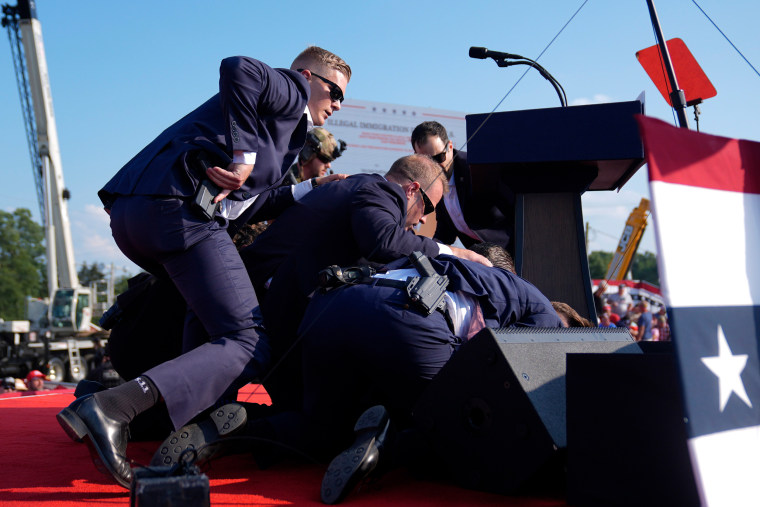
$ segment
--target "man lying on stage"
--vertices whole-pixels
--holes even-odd
[[[485,327],[561,327],[562,323],[548,299],[529,283],[505,269],[489,267],[452,256],[442,255],[434,259],[421,258],[415,262],[405,257],[387,266],[387,271],[370,277],[368,268],[342,269],[337,277],[323,276],[323,283],[334,288],[318,291],[309,303],[299,330],[299,341],[303,348],[303,408],[250,422],[236,436],[246,435],[275,441],[307,453],[322,461],[327,461],[351,443],[352,427],[358,434],[348,453],[339,454],[330,465],[323,481],[322,498],[327,504],[340,501],[360,479],[373,471],[387,438],[390,419],[399,430],[411,426],[411,411],[419,395],[461,344]],[[191,435],[185,441],[197,448],[210,443],[200,424],[188,426],[177,432]],[[222,447],[242,449],[239,439],[230,439],[228,447],[224,442],[201,453],[201,459]],[[345,285],[341,277],[353,280]]]

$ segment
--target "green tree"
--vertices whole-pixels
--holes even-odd
[[[123,275],[116,277],[114,284],[114,292],[116,296],[126,291],[128,287],[128,281],[133,275]]]
[[[637,253],[634,257],[631,269],[631,275],[633,279],[646,281],[655,285],[659,286],[659,276],[657,264],[657,258],[655,254],[647,251],[642,254]]]
[[[612,252],[595,251],[588,254],[589,271],[592,279],[601,279],[605,278],[609,265],[613,257]]]
[[[78,273],[79,283],[83,286],[88,286],[90,283],[105,279],[104,266],[102,263],[97,263],[93,262],[89,267],[84,261]]]
[[[25,300],[26,296],[39,297],[47,297],[45,275],[46,270],[45,249],[43,245],[44,231],[42,227],[32,220],[29,209],[19,208],[12,213],[0,211],[0,317],[7,320],[21,320],[25,318]]]

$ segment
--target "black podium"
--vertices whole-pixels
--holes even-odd
[[[581,202],[582,192],[620,189],[644,163],[644,151],[634,115],[644,113],[644,103],[638,101],[467,115],[466,119],[468,144],[468,162],[471,168],[474,193],[483,188],[484,195],[505,184],[515,195],[513,253],[518,274],[535,285],[552,301],[562,301],[573,307],[584,317],[596,319],[588,267]]]

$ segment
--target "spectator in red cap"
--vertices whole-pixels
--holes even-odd
[[[628,326],[629,331],[630,333],[633,337],[635,341],[640,341],[638,338],[638,332],[639,328],[637,324],[634,322],[630,322]]]
[[[38,370],[33,370],[28,373],[25,379],[25,383],[29,391],[40,391],[44,390],[44,381],[46,377],[43,373]]]

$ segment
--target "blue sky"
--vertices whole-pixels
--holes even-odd
[[[355,73],[346,93],[351,98],[475,113],[491,111],[520,77],[526,67],[499,68],[490,60],[470,60],[467,49],[476,46],[537,58],[581,4],[583,0],[483,1],[460,2],[438,1],[334,2],[330,3],[185,0],[110,2],[89,0],[38,0],[37,8],[42,27],[57,122],[65,182],[72,195],[69,206],[77,262],[112,262],[129,273],[138,271],[118,251],[110,236],[107,217],[100,207],[96,192],[115,172],[158,133],[216,92],[219,60],[237,53],[258,58],[273,66],[286,67],[305,46],[315,44],[334,51],[348,61]],[[633,100],[645,91],[647,114],[675,124],[675,117],[635,58],[635,52],[655,43],[645,0],[588,1],[539,61],[565,88],[570,104]],[[717,135],[760,140],[760,79],[690,0],[660,0],[656,5],[666,39],[682,37],[719,93],[701,105],[701,131]],[[0,207],[7,212],[22,206],[40,218],[7,35],[0,44],[0,153],[4,154],[1,166]],[[592,226],[589,249],[613,251],[629,213],[648,192],[644,168],[619,192],[597,192],[584,196],[584,217]],[[697,0],[700,5],[756,68],[760,68],[760,47],[757,33],[760,5],[756,0]],[[557,96],[548,82],[531,70],[497,109],[502,111],[559,106]],[[652,227],[644,236],[641,250],[656,251]],[[694,126],[692,109],[686,113]]]

